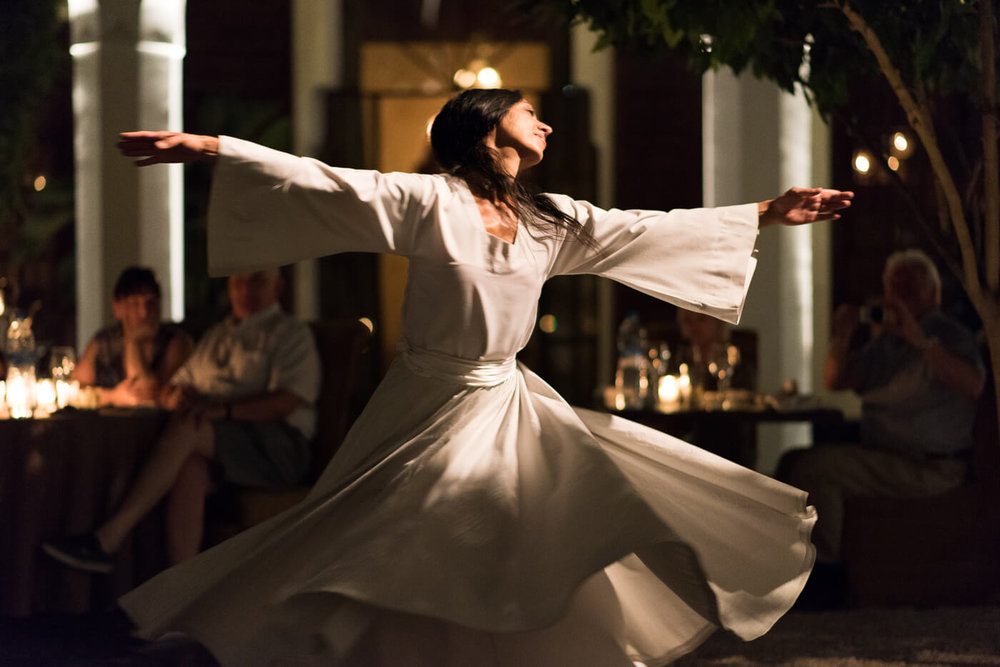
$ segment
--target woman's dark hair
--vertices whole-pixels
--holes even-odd
[[[151,293],[158,297],[161,297],[161,290],[152,270],[148,268],[139,266],[132,266],[123,270],[116,281],[113,291],[113,296],[115,300],[134,295]]]
[[[568,233],[590,247],[597,245],[591,233],[578,224],[575,218],[560,210],[551,199],[541,194],[530,193],[521,183],[503,170],[494,150],[486,146],[483,140],[498,124],[511,107],[524,99],[520,91],[500,89],[470,89],[461,93],[447,102],[435,118],[431,130],[431,144],[436,160],[447,173],[464,179],[476,194],[507,205],[517,218],[538,229],[548,236],[559,236]]]

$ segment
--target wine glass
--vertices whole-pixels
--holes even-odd
[[[717,353],[711,361],[709,365],[710,372],[715,376],[717,383],[717,388],[721,398],[725,399],[725,395],[732,387],[733,374],[741,359],[740,348],[728,342],[725,346],[720,346]]]
[[[716,390],[722,395],[732,387],[732,376],[741,359],[739,348],[731,343],[715,345],[704,363],[709,375],[713,378]]]
[[[70,381],[76,364],[76,357],[74,349],[68,346],[56,346],[51,349],[49,360],[50,364],[51,378],[55,381]]]

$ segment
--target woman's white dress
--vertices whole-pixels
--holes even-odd
[[[341,169],[223,137],[214,176],[209,229],[210,270],[220,275],[347,251],[387,252],[409,257],[410,269],[404,311],[405,345],[324,474],[303,503],[158,576],[120,600],[147,638],[178,630],[199,639],[225,665],[302,664],[417,665],[660,665],[689,650],[720,625],[749,640],[762,634],[791,606],[808,576],[815,554],[808,538],[816,516],[804,493],[658,432],[616,417],[570,406],[540,378],[513,360],[532,332],[541,285],[553,275],[591,273],[611,278],[675,304],[736,321],[753,268],[757,221],[756,205],[669,212],[605,210],[555,194],[553,200],[594,232],[599,251],[570,240],[539,238],[522,224],[512,244],[487,234],[465,182],[450,177]]]

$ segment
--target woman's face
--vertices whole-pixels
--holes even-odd
[[[502,118],[496,129],[494,139],[496,148],[502,150],[506,148],[516,151],[520,159],[520,169],[522,170],[538,164],[542,159],[547,142],[546,137],[552,133],[552,128],[538,119],[532,106],[526,100],[522,100],[512,106]]]
[[[152,292],[143,291],[112,300],[112,309],[114,317],[120,321],[127,334],[152,335],[160,324],[160,297]]]

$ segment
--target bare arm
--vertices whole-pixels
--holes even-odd
[[[832,390],[854,389],[857,385],[857,379],[853,377],[848,367],[847,360],[850,348],[850,342],[859,324],[859,310],[855,305],[843,304],[835,311],[833,319],[833,331],[824,366],[824,383],[827,389]]]
[[[923,342],[916,346],[923,352],[924,357],[933,374],[946,385],[963,396],[972,400],[978,399],[982,392],[985,384],[985,374],[980,369],[954,354],[935,339],[929,339],[925,337]]]
[[[143,350],[147,347],[151,350],[152,341],[134,340],[126,339],[124,358],[126,373],[129,382],[128,391],[133,392],[136,403],[155,403],[162,404],[163,391],[170,379],[191,353],[193,346],[190,336],[183,332],[179,332],[168,341],[163,357],[157,369],[151,367]]]
[[[784,225],[793,226],[827,220],[837,220],[842,216],[837,212],[850,206],[854,192],[820,188],[806,188],[796,187],[773,199],[758,202],[759,226]]]
[[[96,361],[97,347],[93,338],[87,345],[81,358],[74,368],[73,377],[82,386],[90,386],[94,384],[96,379]]]
[[[194,346],[192,338],[185,332],[179,331],[169,342],[159,369],[157,373],[158,390],[162,390],[177,371],[190,355]]]
[[[931,372],[943,383],[957,393],[971,400],[977,399],[982,392],[985,384],[985,373],[976,366],[951,351],[932,336],[926,335],[910,312],[900,303],[893,301],[887,301],[886,306],[893,316],[887,319],[886,326],[909,344],[920,351]]]
[[[213,136],[164,131],[136,131],[121,133],[117,146],[122,155],[129,157],[140,158],[134,163],[138,166],[147,166],[155,164],[178,163],[187,163],[202,160],[214,160],[219,150],[219,138]]]
[[[147,359],[147,354],[152,352],[152,335],[146,336],[130,335],[127,331],[124,337],[124,346],[122,356],[123,366],[126,378],[132,381],[136,387],[151,387],[155,385],[156,379]]]
[[[203,402],[195,406],[192,410],[195,415],[205,419],[231,419],[237,421],[278,421],[284,419],[300,406],[307,402],[294,393],[286,390],[276,390],[245,398],[226,402],[212,401]]]

